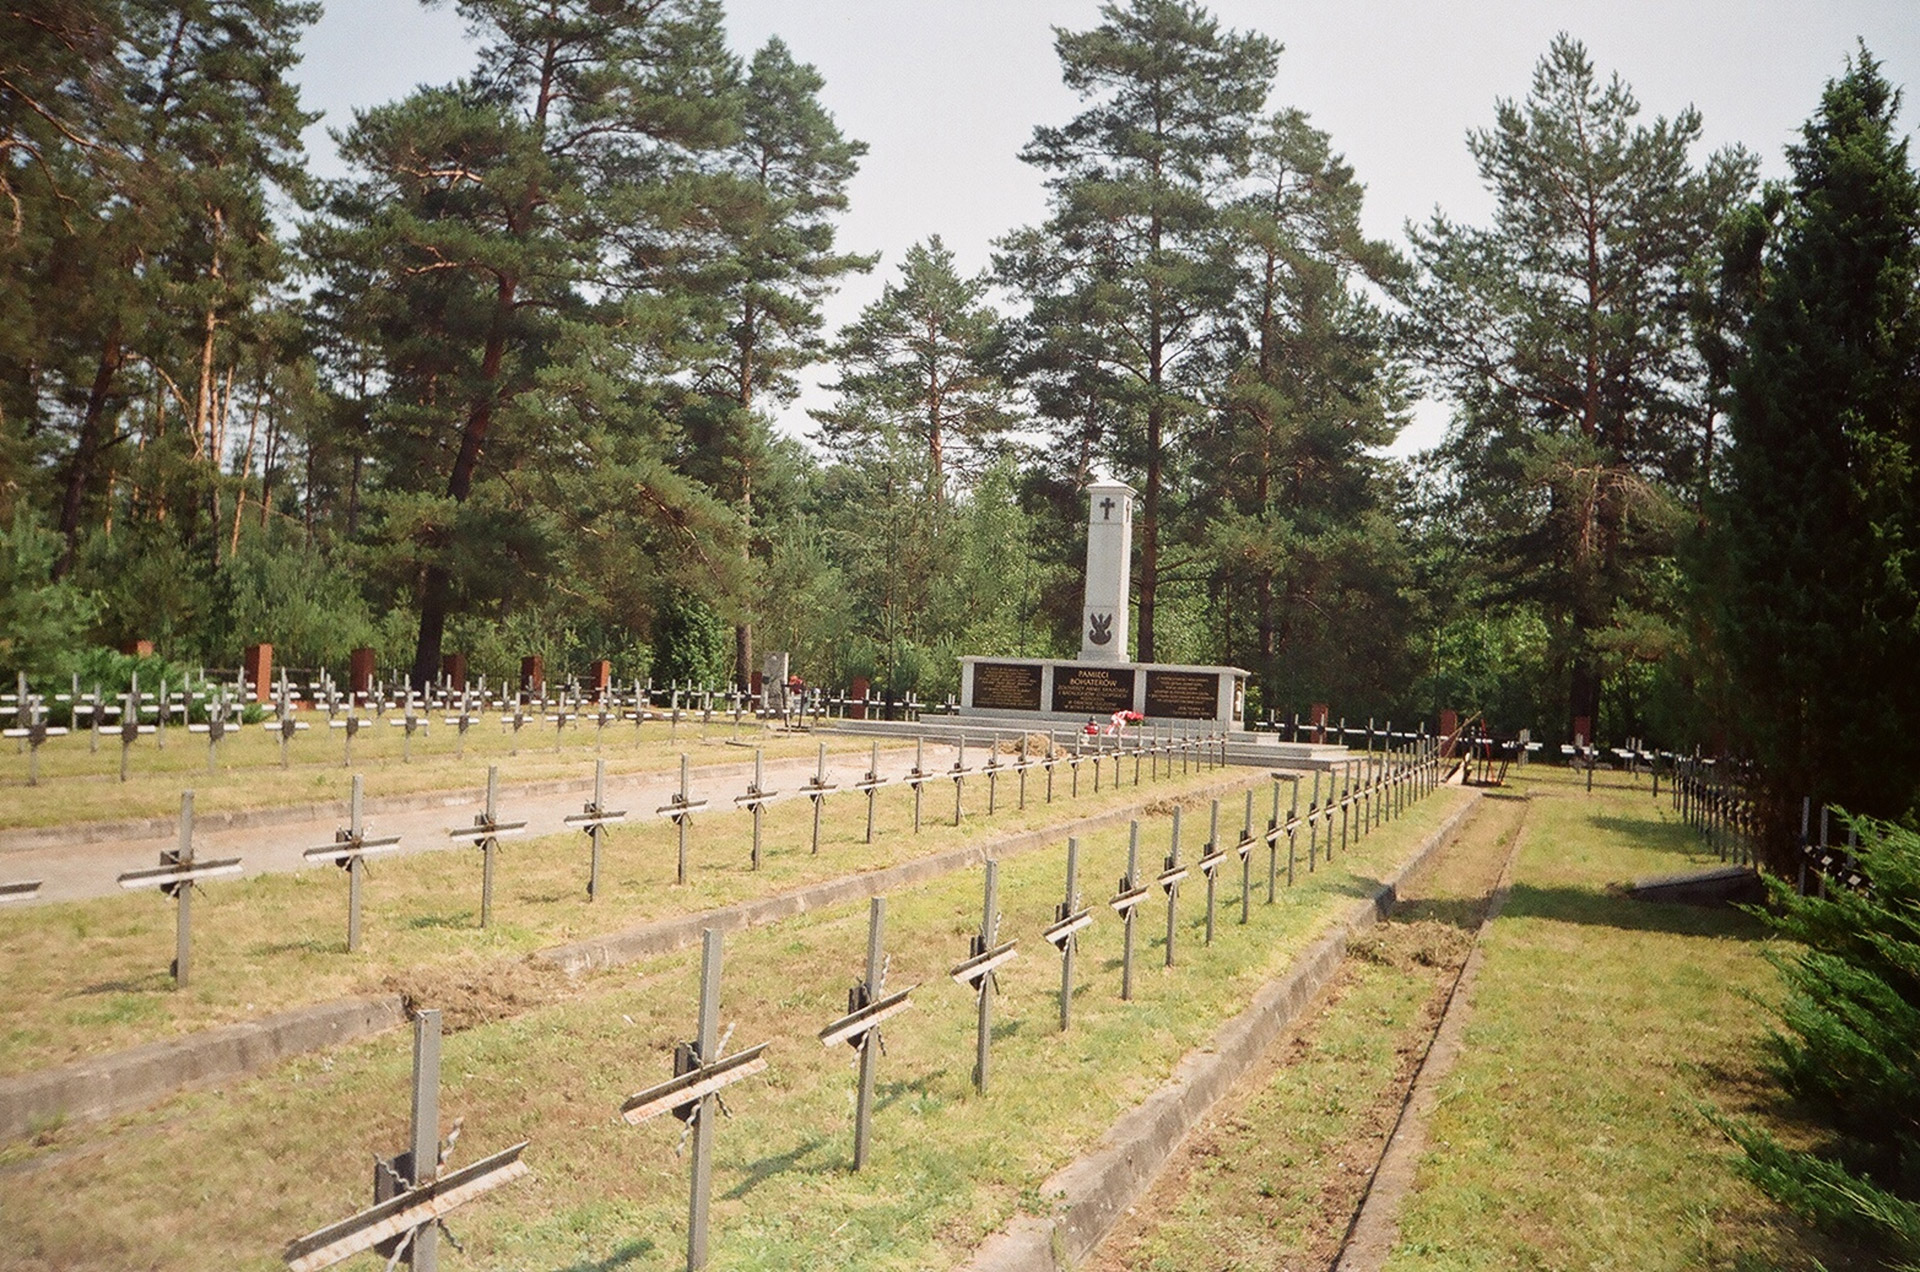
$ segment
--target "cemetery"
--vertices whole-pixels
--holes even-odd
[[[1920,544],[1920,182],[1904,85],[1920,74],[1920,30],[1897,5],[1610,6],[1277,6],[1257,0],[1051,0],[994,5],[755,0],[46,0],[0,10],[0,1272],[938,1270],[969,1272],[1399,1272],[1619,1268],[1645,1272],[1909,1272],[1920,1267]]]

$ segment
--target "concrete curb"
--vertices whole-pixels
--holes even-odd
[[[963,1272],[1059,1272],[1084,1260],[1125,1211],[1143,1193],[1187,1133],[1294,1020],[1341,966],[1349,939],[1392,911],[1400,885],[1446,843],[1479,802],[1477,790],[1413,851],[1371,895],[1355,903],[1329,933],[1303,952],[1286,975],[1262,988],[1246,1009],[1225,1024],[1210,1041],[1184,1056],[1165,1085],[1115,1123],[1092,1151],[1068,1165],[1042,1184],[1042,1194],[1054,1201],[1053,1217],[1023,1216],[984,1243],[963,1266]]]
[[[286,1059],[366,1037],[404,1023],[407,1014],[398,995],[337,1000],[13,1077],[0,1077],[0,1140],[15,1138],[59,1120],[95,1120],[147,1107],[177,1092],[251,1074]],[[1146,805],[1172,795],[1158,792],[1131,805],[1034,831],[1024,831],[858,875],[843,877],[701,913],[654,921],[618,932],[536,952],[530,956],[573,973],[619,965],[670,952],[697,942],[704,927],[730,931],[770,922],[936,878],[986,858],[1017,855],[1072,836],[1127,823]],[[1185,799],[1205,799],[1262,780],[1256,775],[1241,773],[1181,794]]]
[[[61,1121],[95,1120],[148,1106],[183,1090],[204,1087],[254,1072],[280,1061],[397,1026],[406,1019],[402,1000],[397,994],[337,1000],[11,1078],[0,1079],[0,1139],[14,1138]]]

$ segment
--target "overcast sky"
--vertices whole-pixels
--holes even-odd
[[[1534,65],[1558,30],[1582,39],[1602,75],[1617,72],[1633,88],[1647,118],[1695,106],[1703,113],[1706,149],[1739,142],[1758,154],[1769,177],[1783,173],[1782,148],[1815,107],[1822,86],[1862,38],[1896,85],[1920,84],[1920,4],[1913,0],[1612,0],[1599,4],[1526,0],[1353,0],[1341,4],[1275,0],[1216,0],[1211,7],[1227,27],[1259,30],[1285,44],[1270,103],[1301,108],[1334,140],[1368,188],[1365,222],[1371,234],[1400,241],[1405,223],[1441,208],[1457,219],[1482,220],[1489,206],[1463,142],[1468,129],[1490,124],[1496,97],[1524,97]],[[874,298],[909,244],[939,233],[967,271],[986,267],[994,238],[1045,215],[1039,173],[1016,159],[1035,125],[1070,118],[1077,102],[1060,84],[1052,28],[1083,30],[1098,23],[1099,0],[726,0],[730,35],[743,58],[776,33],[825,76],[824,100],[846,133],[870,144],[841,233],[844,248],[884,254],[873,274],[849,281],[827,309],[834,329]],[[471,50],[451,3],[425,7],[408,0],[325,0],[325,15],[304,42],[299,78],[307,107],[327,115],[307,136],[316,173],[342,172],[325,129],[345,126],[353,109],[395,99],[419,84],[447,82],[471,68]],[[1429,406],[1396,449],[1432,444],[1445,414]],[[805,413],[795,408],[782,424],[804,433]],[[1900,121],[1912,133],[1916,109],[1911,103]]]

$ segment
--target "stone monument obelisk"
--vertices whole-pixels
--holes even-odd
[[[1080,662],[1128,662],[1132,508],[1136,491],[1126,484],[1108,479],[1095,481],[1089,484],[1089,517]]]

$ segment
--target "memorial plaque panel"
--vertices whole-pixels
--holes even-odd
[[[972,704],[975,708],[1037,711],[1041,709],[1042,666],[1026,664],[978,662],[973,665]]]
[[[1132,710],[1135,674],[1132,669],[1118,669],[1085,665],[1071,666],[1055,665],[1052,710],[1061,713],[1096,715],[1109,715],[1114,711]]]
[[[1145,711],[1146,716],[1196,720],[1217,718],[1219,677],[1216,673],[1156,670],[1148,670],[1146,674]]]

